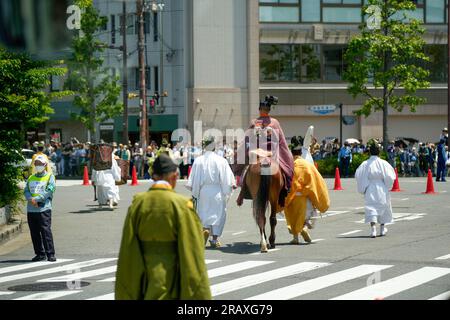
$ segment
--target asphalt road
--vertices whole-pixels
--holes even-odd
[[[342,179],[343,191],[330,191],[331,207],[328,213],[319,219],[311,233],[314,241],[310,244],[291,245],[283,215],[278,216],[276,248],[264,254],[259,252],[259,232],[251,213],[251,203],[246,201],[240,209],[235,204],[237,191],[230,200],[227,221],[219,249],[205,248],[212,292],[215,299],[421,299],[441,299],[450,297],[450,183],[434,183],[437,195],[425,195],[426,178],[400,178],[400,186],[404,191],[392,194],[395,224],[388,226],[389,231],[386,237],[369,238],[369,226],[361,222],[364,217],[363,197],[356,193],[355,179]],[[18,237],[0,248],[0,300],[23,299],[113,299],[115,265],[120,243],[123,221],[134,194],[148,189],[148,183],[143,181],[137,187],[125,186],[120,187],[121,202],[115,211],[101,210],[93,200],[93,187],[81,186],[81,181],[58,181],[57,192],[54,199],[53,230],[58,261],[54,263],[30,263],[29,259],[34,256],[28,230]],[[184,181],[179,181],[177,188],[178,192],[188,195]],[[331,190],[334,181],[330,179],[326,181]]]

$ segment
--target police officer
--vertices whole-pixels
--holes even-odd
[[[46,259],[52,262],[56,261],[55,252],[51,227],[52,200],[55,189],[55,176],[51,173],[47,172],[46,167],[48,164],[48,159],[43,155],[38,155],[34,161],[36,173],[28,178],[24,191],[27,202],[27,217],[34,249],[36,255],[31,261],[41,261]]]
[[[338,163],[339,161],[341,173],[343,177],[348,178],[349,174],[349,167],[352,161],[352,155],[349,143],[345,141],[344,145],[339,152],[338,157]]]

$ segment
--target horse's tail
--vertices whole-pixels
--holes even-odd
[[[268,205],[269,200],[270,190],[271,176],[269,175],[261,175],[261,178],[260,183],[256,197],[255,205],[255,209],[254,212],[256,221],[259,221],[259,216],[264,216]]]

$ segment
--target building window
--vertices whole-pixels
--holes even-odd
[[[281,22],[296,23],[300,22],[300,0],[260,0],[260,11],[259,9],[260,17],[260,22]]]
[[[146,67],[145,70],[145,75],[146,89],[149,90],[151,89],[151,73],[150,73],[151,71],[149,67]],[[135,78],[135,90],[140,90],[140,72],[139,68],[134,68]]]
[[[447,83],[448,79],[448,58],[447,45],[425,45],[425,52],[429,57],[431,61],[425,62],[425,68],[430,72],[430,76],[429,81],[436,83]]]
[[[325,23],[362,23],[362,0],[322,0],[322,21]]]
[[[158,16],[157,12],[154,12],[153,15],[153,41],[156,42],[157,42],[159,38],[158,35],[159,30],[158,27]]]
[[[445,0],[436,0],[432,1],[428,0],[425,5],[426,19],[426,23],[434,24],[434,23],[438,24],[442,23],[442,24],[446,22],[446,7]]]
[[[337,81],[343,81],[343,74],[346,67],[344,63],[344,54],[346,47],[342,45],[323,45],[323,80],[332,82]]]
[[[116,40],[116,28],[115,19],[115,15],[111,15],[111,43],[114,44],[115,44]]]
[[[270,81],[289,82],[312,82],[320,80],[320,45],[310,45],[306,44],[302,45],[261,44],[260,49],[260,78],[262,82]]]
[[[158,66],[154,66],[153,68],[154,78],[154,91],[157,92],[159,91],[159,68]]]
[[[149,12],[145,12],[144,15],[144,32],[145,34],[149,34],[150,32],[150,14]],[[139,32],[139,19],[137,15],[136,14],[135,25],[135,34],[138,34]]]

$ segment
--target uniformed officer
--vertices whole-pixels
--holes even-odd
[[[141,193],[136,195],[129,209],[124,225],[116,275],[115,292],[115,300],[186,300],[211,299],[211,295],[204,254],[204,244],[201,222],[193,208],[193,204],[190,199],[174,192],[178,176],[177,165],[164,152],[155,161],[153,165],[153,177],[155,181],[148,192]]]
[[[46,168],[48,164],[48,159],[43,155],[37,155],[34,161],[36,173],[30,176],[27,181],[24,192],[27,202],[27,217],[34,249],[36,255],[31,261],[41,261],[46,259],[52,262],[56,261],[55,252],[51,227],[52,200],[55,189],[55,178],[53,174],[47,172]]]

